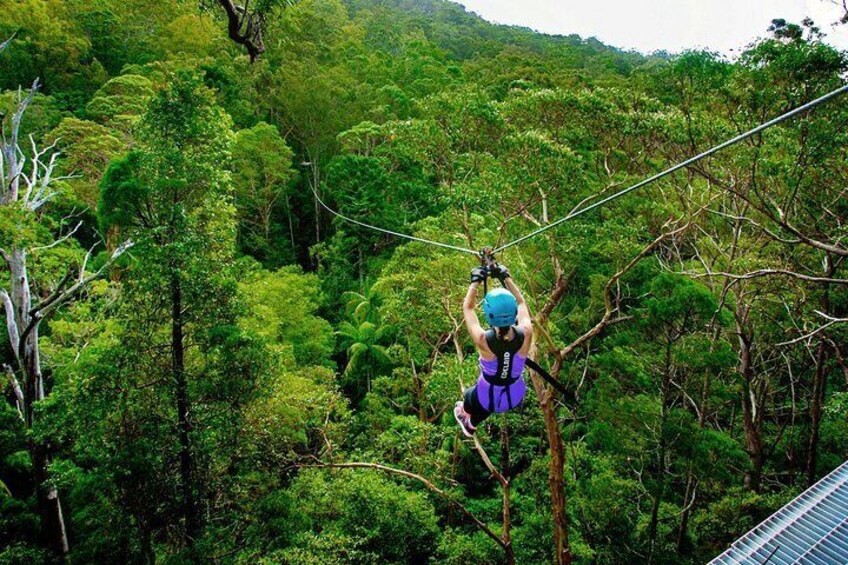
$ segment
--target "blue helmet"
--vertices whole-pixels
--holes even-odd
[[[494,327],[508,327],[514,325],[517,318],[517,302],[514,296],[507,290],[503,288],[496,288],[489,292],[485,297],[483,301],[483,310],[490,325]]]

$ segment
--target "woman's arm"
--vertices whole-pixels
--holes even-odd
[[[518,304],[517,323],[525,333],[532,332],[532,318],[527,304],[520,290],[511,277],[506,277],[503,283],[506,287],[514,296]]]
[[[479,346],[484,337],[484,333],[476,313],[476,304],[477,290],[480,284],[479,282],[472,282],[469,287],[463,303],[463,315],[466,326],[474,344]]]

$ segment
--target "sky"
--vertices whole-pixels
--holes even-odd
[[[797,23],[809,15],[826,35],[826,41],[842,49],[848,49],[848,25],[832,26],[843,14],[840,0],[454,0],[491,22],[528,27],[546,33],[567,35],[575,33],[585,38],[594,36],[605,43],[619,48],[632,49],[646,53],[658,50],[676,52],[696,48],[707,48],[731,57],[758,37],[765,35],[772,19],[781,18]]]

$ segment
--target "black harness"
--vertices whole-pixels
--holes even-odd
[[[515,358],[524,345],[524,333],[518,326],[513,326],[514,338],[508,342],[498,337],[495,329],[491,328],[484,333],[488,347],[497,358],[497,369],[494,375],[483,373],[484,379],[490,384],[489,393],[489,408],[494,411],[495,405],[495,387],[506,387],[507,401],[509,409],[513,409],[510,386],[519,380],[522,376],[512,377],[512,371]]]

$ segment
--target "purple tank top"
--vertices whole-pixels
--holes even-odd
[[[527,357],[517,353],[512,361],[512,369],[510,375],[516,381],[508,386],[492,385],[483,375],[494,375],[498,369],[498,359],[487,360],[479,356],[480,374],[476,386],[477,399],[485,409],[491,412],[500,413],[510,410],[521,403],[526,393],[526,384],[522,377]]]
[[[517,354],[513,360],[512,369],[510,376],[513,378],[519,378],[524,371],[526,360],[526,356],[522,356],[521,354]],[[479,361],[482,377],[482,374],[492,375],[497,371],[498,365],[498,359],[487,360],[480,356]]]

